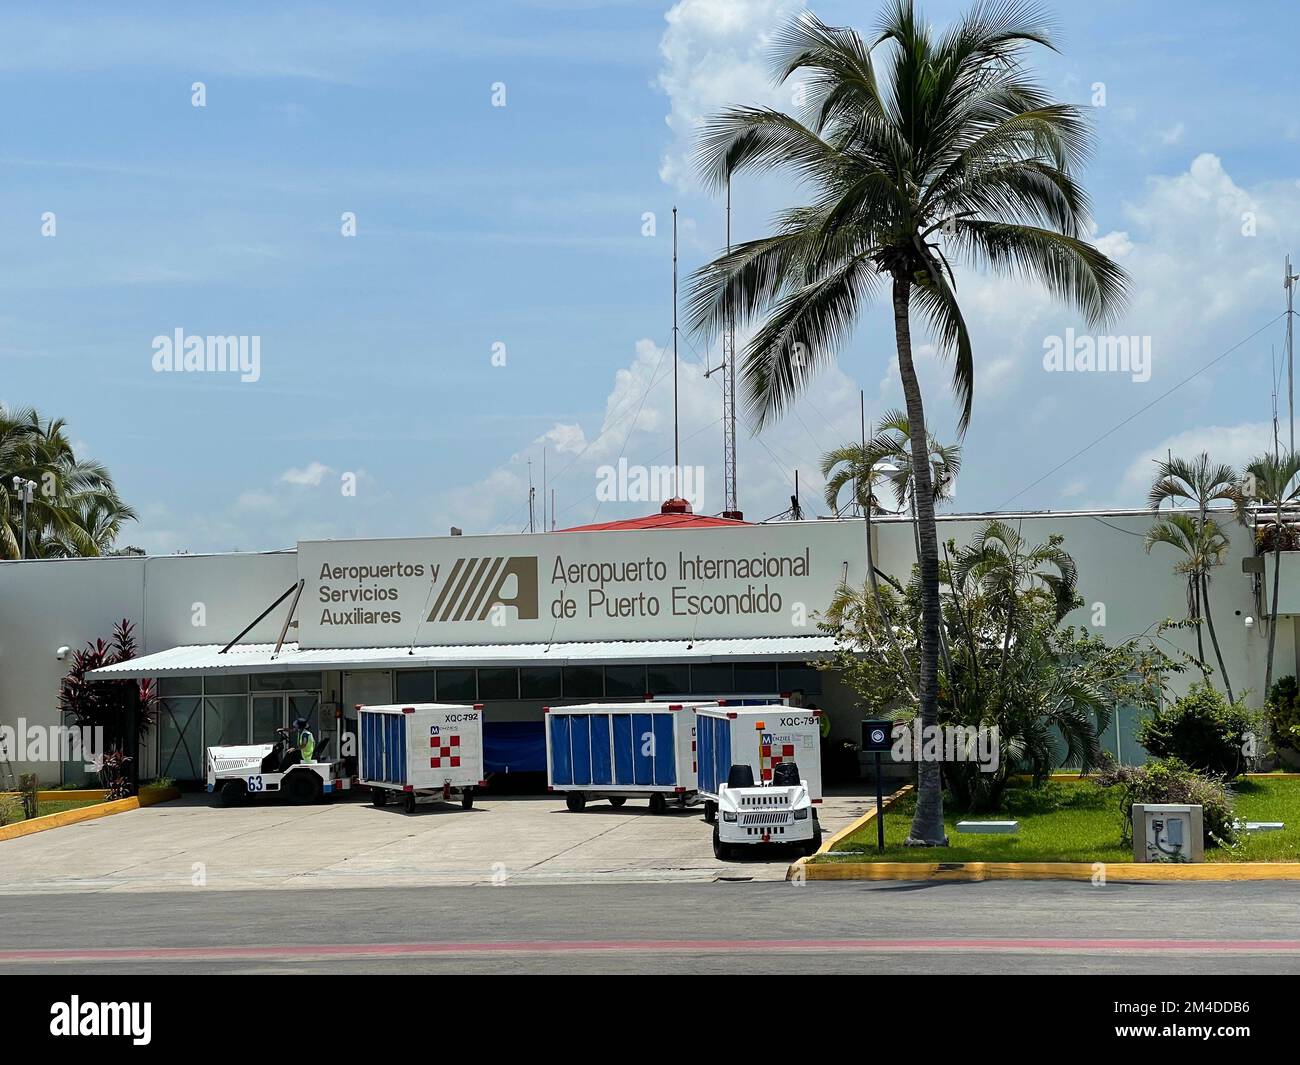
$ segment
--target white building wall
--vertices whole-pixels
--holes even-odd
[[[294,553],[186,555],[149,558],[127,556],[0,563],[0,725],[16,726],[21,717],[31,726],[59,724],[58,701],[59,686],[71,660],[58,661],[56,650],[63,645],[74,651],[97,639],[109,640],[114,625],[125,617],[134,623],[138,650],[145,654],[181,644],[213,643],[231,639],[298,578]],[[247,640],[274,641],[287,603],[248,635]],[[52,779],[50,766],[14,761],[15,773],[38,772],[45,783]],[[206,626],[192,624],[195,603],[206,605]]]
[[[259,554],[126,557],[0,563],[0,725],[58,723],[57,694],[67,663],[56,660],[57,647],[81,648],[89,640],[107,636],[123,616],[134,621],[142,654],[178,645],[219,643],[230,639],[298,578],[294,551]],[[1079,569],[1079,589],[1087,605],[1068,620],[1091,628],[1094,604],[1105,605],[1104,637],[1113,641],[1154,629],[1163,618],[1185,618],[1185,584],[1172,570],[1179,554],[1160,545],[1147,555],[1142,540],[1153,519],[1147,512],[1013,515],[1007,518],[1030,543],[1060,532]],[[1214,573],[1212,606],[1222,649],[1238,696],[1246,692],[1252,706],[1262,703],[1268,626],[1261,623],[1250,577],[1241,572],[1241,559],[1253,553],[1249,534],[1223,515],[1222,521],[1233,542],[1229,559]],[[878,555],[882,568],[905,579],[915,558],[911,526],[887,518],[876,525]],[[829,681],[822,701],[832,714],[837,735],[856,739],[856,709],[849,689]],[[1299,637],[1286,617],[1279,628],[1274,677],[1295,673]],[[940,517],[940,537],[966,543],[984,519],[978,516]],[[283,618],[283,605],[246,637],[247,641],[275,641]],[[1195,633],[1176,630],[1165,635],[1171,644],[1195,652]],[[677,534],[661,531],[616,531],[604,534],[621,539]],[[1184,690],[1198,675],[1192,670],[1173,680],[1174,691]],[[48,779],[50,767],[15,765],[18,772],[38,770]],[[507,720],[525,712],[521,705],[503,708]],[[782,619],[773,635],[790,634]],[[1207,631],[1205,638],[1207,660],[1214,661]],[[1252,630],[1243,625],[1248,615],[1258,619]],[[343,696],[335,689],[322,695],[326,700]],[[857,541],[841,529],[845,544]]]
[[[1157,625],[1164,619],[1185,620],[1187,613],[1185,578],[1172,571],[1182,555],[1172,547],[1157,544],[1148,555],[1142,543],[1154,520],[1148,511],[1126,513],[1030,514],[1003,517],[1030,544],[1044,542],[1053,532],[1064,536],[1063,548],[1074,558],[1078,572],[1078,590],[1086,605],[1067,617],[1066,623],[1088,628],[1113,643],[1143,632],[1155,637]],[[1248,693],[1250,705],[1262,705],[1269,626],[1261,623],[1251,577],[1242,572],[1241,559],[1254,555],[1251,534],[1226,512],[1217,515],[1232,544],[1225,563],[1215,570],[1211,583],[1211,607],[1222,652],[1236,696]],[[906,574],[915,559],[910,524],[890,523],[881,529],[880,548],[885,570]],[[1297,672],[1290,618],[1284,617],[1278,630],[1273,678]],[[959,545],[967,543],[986,519],[958,516],[939,518],[940,541],[952,539]],[[1168,630],[1161,639],[1194,655],[1197,651],[1195,630]],[[1201,677],[1198,670],[1191,669],[1171,679],[1172,690],[1179,694]],[[1204,633],[1205,660],[1216,666],[1208,627]],[[1105,627],[1092,628],[1093,611],[1097,605],[1104,607]],[[1256,619],[1248,630],[1245,618]]]

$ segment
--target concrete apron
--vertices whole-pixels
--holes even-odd
[[[208,795],[192,795],[173,802],[0,843],[0,895],[50,892],[339,887],[643,882],[783,879],[796,854],[790,847],[755,848],[755,856],[724,863],[712,857],[711,831],[698,806],[657,816],[633,799],[619,810],[597,800],[581,813],[568,813],[560,797],[478,799],[471,811],[452,803],[421,804],[413,816],[392,805],[382,808],[354,799],[301,808],[275,803],[226,809],[214,806]],[[829,796],[818,810],[824,833],[829,836],[861,817],[875,802],[865,795]]]

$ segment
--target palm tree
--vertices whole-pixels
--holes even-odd
[[[1007,659],[1017,620],[1017,606],[1024,598],[1046,595],[1052,604],[1055,619],[1058,623],[1074,606],[1077,583],[1077,568],[1071,556],[1060,546],[1064,539],[1058,534],[1050,535],[1046,543],[1026,546],[1019,532],[1003,521],[992,519],[982,527],[967,548],[959,553],[952,566],[952,583],[959,588],[969,579],[977,583],[1005,617],[999,669],[998,689],[1004,693]]]
[[[823,456],[821,470],[825,482],[825,497],[828,507],[836,514],[840,513],[839,496],[850,483],[858,486],[857,506],[864,507],[863,489],[881,479],[889,483],[900,511],[905,505],[914,513],[912,463],[909,423],[903,411],[891,410],[886,413],[875,436],[864,445],[856,442],[834,449]],[[931,433],[927,441],[931,471],[931,489],[936,503],[946,496],[955,482],[961,467],[961,446],[941,444]],[[878,513],[881,509],[871,491],[871,504]]]
[[[883,617],[885,609],[880,596],[878,577],[883,576],[901,593],[903,587],[887,575],[879,572],[875,564],[870,526],[873,514],[883,512],[875,493],[876,483],[882,479],[891,483],[900,512],[910,501],[914,539],[919,554],[919,540],[916,536],[916,510],[912,498],[913,480],[910,474],[911,460],[908,423],[903,412],[891,411],[886,414],[878,432],[866,443],[849,443],[823,455],[821,470],[825,482],[825,497],[828,507],[837,515],[841,514],[840,495],[847,486],[853,484],[855,501],[866,522],[868,584],[877,609]],[[929,441],[935,502],[948,492],[960,469],[961,447],[954,445],[942,445],[931,436]],[[908,662],[906,654],[898,647],[892,629],[886,625],[885,633],[895,652],[904,662]],[[916,697],[915,682],[908,680],[908,691]]]
[[[68,437],[63,419],[43,419],[34,408],[0,408],[0,520],[0,559],[93,556],[110,550],[124,522],[136,519],[135,512],[120,500],[107,469],[100,463],[77,459]],[[12,486],[14,475],[37,483],[27,511],[26,541],[23,545],[22,503]]]
[[[1244,517],[1250,513],[1258,514],[1258,508],[1251,508],[1251,500],[1275,508],[1275,522],[1273,541],[1273,583],[1271,601],[1265,692],[1271,691],[1276,634],[1278,623],[1276,606],[1279,592],[1280,556],[1284,536],[1283,509],[1295,507],[1300,500],[1300,453],[1279,451],[1272,454],[1263,454],[1254,458],[1247,464],[1245,471],[1253,492],[1243,493],[1239,506],[1239,513]]]
[[[924,726],[937,724],[936,684],[940,639],[939,554],[924,407],[913,358],[911,316],[914,303],[940,350],[953,360],[953,385],[961,407],[960,429],[969,423],[974,384],[973,348],[955,292],[951,259],[1034,280],[1081,309],[1090,323],[1107,322],[1122,305],[1126,278],[1118,266],[1088,243],[1089,199],[1070,173],[1086,155],[1089,133],[1082,109],[1054,102],[1026,71],[1023,56],[1030,45],[1053,47],[1046,17],[1021,2],[980,3],[942,34],[925,24],[911,0],[893,0],[871,45],[852,29],[830,27],[803,13],[778,35],[775,74],[780,82],[803,72],[808,109],[802,118],[763,107],[732,107],[704,125],[700,155],[701,172],[718,189],[743,170],[790,170],[812,189],[812,202],[779,215],[775,234],[738,245],[694,275],[690,305],[691,326],[706,337],[765,314],[742,359],[747,408],[758,430],[787,408],[819,368],[831,361],[864,307],[887,286],[891,298],[898,367],[909,425],[923,592],[917,710]],[[926,763],[919,768],[917,805],[909,843],[944,845],[940,766]]]
[[[1146,544],[1148,552],[1155,541],[1169,543],[1184,551],[1188,559],[1175,570],[1188,575],[1189,618],[1197,623],[1198,656],[1204,662],[1203,640],[1199,623],[1202,609],[1210,632],[1219,668],[1230,700],[1232,696],[1230,678],[1217,641],[1209,595],[1210,567],[1221,564],[1226,556],[1227,538],[1217,526],[1212,532],[1206,529],[1209,507],[1216,501],[1229,502],[1238,507],[1242,491],[1236,471],[1229,465],[1212,462],[1207,452],[1202,452],[1191,461],[1173,457],[1157,463],[1157,472],[1148,496],[1148,507],[1156,512],[1164,502],[1187,501],[1195,505],[1197,530],[1193,537],[1180,527],[1162,529],[1158,537],[1148,536]],[[1196,567],[1187,568],[1192,559],[1198,560]]]
[[[1198,653],[1204,672],[1204,654],[1200,630],[1200,623],[1203,611],[1229,700],[1235,701],[1229,675],[1226,670],[1209,606],[1210,569],[1222,564],[1227,555],[1230,540],[1212,517],[1200,519],[1185,513],[1174,512],[1164,516],[1154,524],[1145,537],[1144,546],[1148,553],[1157,542],[1170,545],[1182,552],[1184,557],[1174,567],[1176,573],[1184,574],[1187,579],[1188,616],[1197,626]]]

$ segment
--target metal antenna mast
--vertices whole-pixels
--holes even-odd
[[[673,220],[673,268],[672,283],[673,305],[673,357],[674,443],[674,497],[679,496],[680,460],[679,418],[678,411],[678,321],[677,317],[678,307],[678,254],[677,209],[674,205],[672,210]]]
[[[723,337],[723,379],[722,384],[723,402],[724,450],[724,502],[723,517],[738,520],[744,517],[739,509],[737,495],[737,473],[735,391],[736,385],[734,312],[728,300],[726,328]],[[729,176],[726,187],[726,235],[727,253],[731,253],[731,187]]]
[[[1293,274],[1289,254],[1285,261],[1284,279],[1287,301],[1287,325],[1286,330],[1288,387],[1289,439],[1291,452],[1295,452],[1294,384],[1293,359],[1294,290],[1296,281],[1300,278],[1300,274]]]

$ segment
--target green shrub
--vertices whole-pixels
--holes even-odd
[[[1300,751],[1300,686],[1294,676],[1288,676],[1280,679],[1274,684],[1268,695],[1268,716],[1272,739],[1275,745]]]
[[[1224,779],[1195,770],[1176,758],[1167,758],[1136,767],[1108,765],[1095,779],[1100,786],[1118,790],[1122,846],[1132,846],[1132,805],[1137,804],[1194,804],[1203,807],[1204,842],[1206,846],[1232,846],[1236,841],[1233,811],[1233,796]]]
[[[1156,758],[1177,758],[1191,768],[1230,779],[1241,775],[1248,766],[1246,751],[1249,737],[1253,737],[1259,726],[1258,715],[1239,702],[1230,704],[1221,693],[1204,683],[1197,683],[1183,696],[1139,724],[1136,735],[1139,742]]]
[[[0,826],[16,823],[24,819],[24,809],[21,797],[13,793],[0,793]]]

